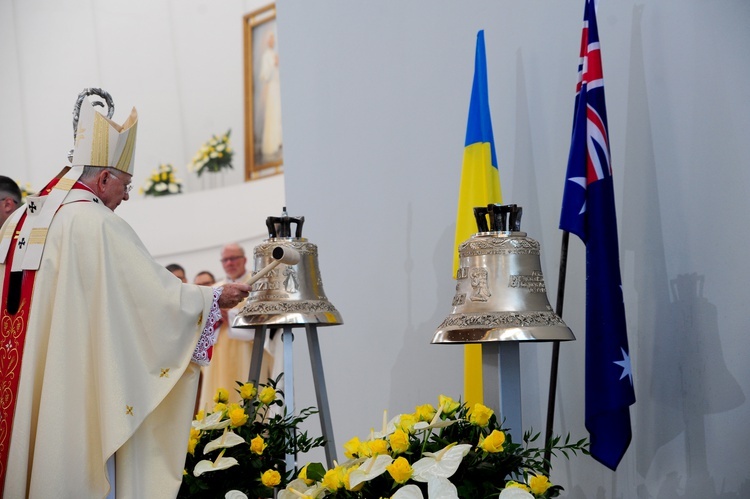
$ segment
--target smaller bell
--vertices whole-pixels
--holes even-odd
[[[520,231],[522,208],[515,205],[491,205],[473,208],[479,231],[459,246],[460,265],[456,277],[456,293],[453,300],[453,311],[438,328],[431,343],[474,343],[504,341],[563,341],[575,339],[573,333],[553,310],[549,303],[541,267],[539,243]]]
[[[288,217],[285,207],[281,217],[267,217],[266,222],[270,237],[254,248],[254,274],[260,273],[275,261],[274,252],[278,253],[280,249],[290,249],[299,254],[299,261],[293,265],[280,263],[252,284],[250,293],[245,305],[234,320],[233,327],[255,327],[265,325],[293,325],[316,324],[322,326],[343,324],[342,318],[339,313],[326,297],[319,271],[317,246],[301,236],[304,217]],[[294,237],[291,224],[296,224]]]

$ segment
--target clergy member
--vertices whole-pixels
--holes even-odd
[[[255,332],[254,328],[232,328],[232,323],[244,304],[241,304],[231,310],[222,310],[222,322],[213,352],[214,356],[210,365],[203,367],[203,373],[199,407],[210,410],[214,407],[216,391],[222,387],[229,392],[229,402],[240,402],[241,398],[236,390],[238,386],[237,381],[248,382]],[[219,286],[234,282],[245,282],[250,276],[246,266],[247,262],[244,249],[238,243],[231,243],[224,246],[221,252],[221,262],[227,278],[215,285]],[[265,348],[259,382],[265,385],[272,374],[273,358]]]
[[[81,107],[71,167],[67,167],[36,196],[29,196],[26,204],[14,212],[0,232],[0,282],[1,292],[0,381],[4,390],[0,407],[0,496],[7,498],[174,498],[180,486],[197,387],[199,365],[208,364],[220,307],[233,307],[248,295],[249,286],[231,283],[215,289],[183,283],[155,261],[129,225],[113,212],[130,195],[138,114],[134,108],[122,126],[104,116],[85,97]]]

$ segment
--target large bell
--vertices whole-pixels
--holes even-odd
[[[317,246],[301,236],[304,217],[289,217],[285,210],[281,217],[268,217],[266,223],[270,237],[254,248],[254,274],[260,272],[274,261],[273,251],[279,247],[292,249],[299,253],[300,259],[297,264],[291,265],[281,263],[252,284],[252,288],[245,305],[234,320],[233,327],[253,327],[265,325],[314,324],[322,326],[343,324],[342,318],[339,313],[326,297],[319,271]],[[293,238],[291,224],[297,224]]]
[[[575,339],[573,333],[553,310],[548,301],[540,260],[540,244],[520,231],[521,207],[514,205],[493,205],[473,209],[479,231],[459,246],[460,265],[457,274],[456,293],[453,300],[453,312],[440,325],[433,338],[432,343],[474,343],[504,341],[562,341]],[[487,222],[488,215],[490,219],[489,228]]]

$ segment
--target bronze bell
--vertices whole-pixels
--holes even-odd
[[[479,231],[459,246],[460,265],[457,273],[456,293],[453,300],[453,312],[440,325],[433,338],[432,343],[473,343],[507,341],[563,341],[575,339],[573,333],[553,310],[549,303],[541,267],[539,243],[520,231],[522,208],[515,205],[498,205],[492,204],[485,207],[473,208]]]
[[[234,320],[233,327],[253,327],[265,325],[316,324],[322,326],[343,324],[342,319],[338,311],[328,300],[325,295],[319,269],[317,247],[301,236],[304,217],[288,217],[285,207],[281,217],[267,217],[266,222],[270,237],[254,248],[254,274],[260,273],[274,262],[274,251],[279,252],[279,248],[287,248],[299,252],[299,262],[292,265],[281,262],[252,284],[252,288],[245,305]],[[292,224],[296,224],[294,236],[292,236]]]

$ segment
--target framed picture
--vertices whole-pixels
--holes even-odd
[[[246,180],[253,180],[264,176],[283,173],[283,148],[281,114],[281,101],[279,75],[279,61],[275,4],[271,4],[244,16],[245,92],[245,176]]]

